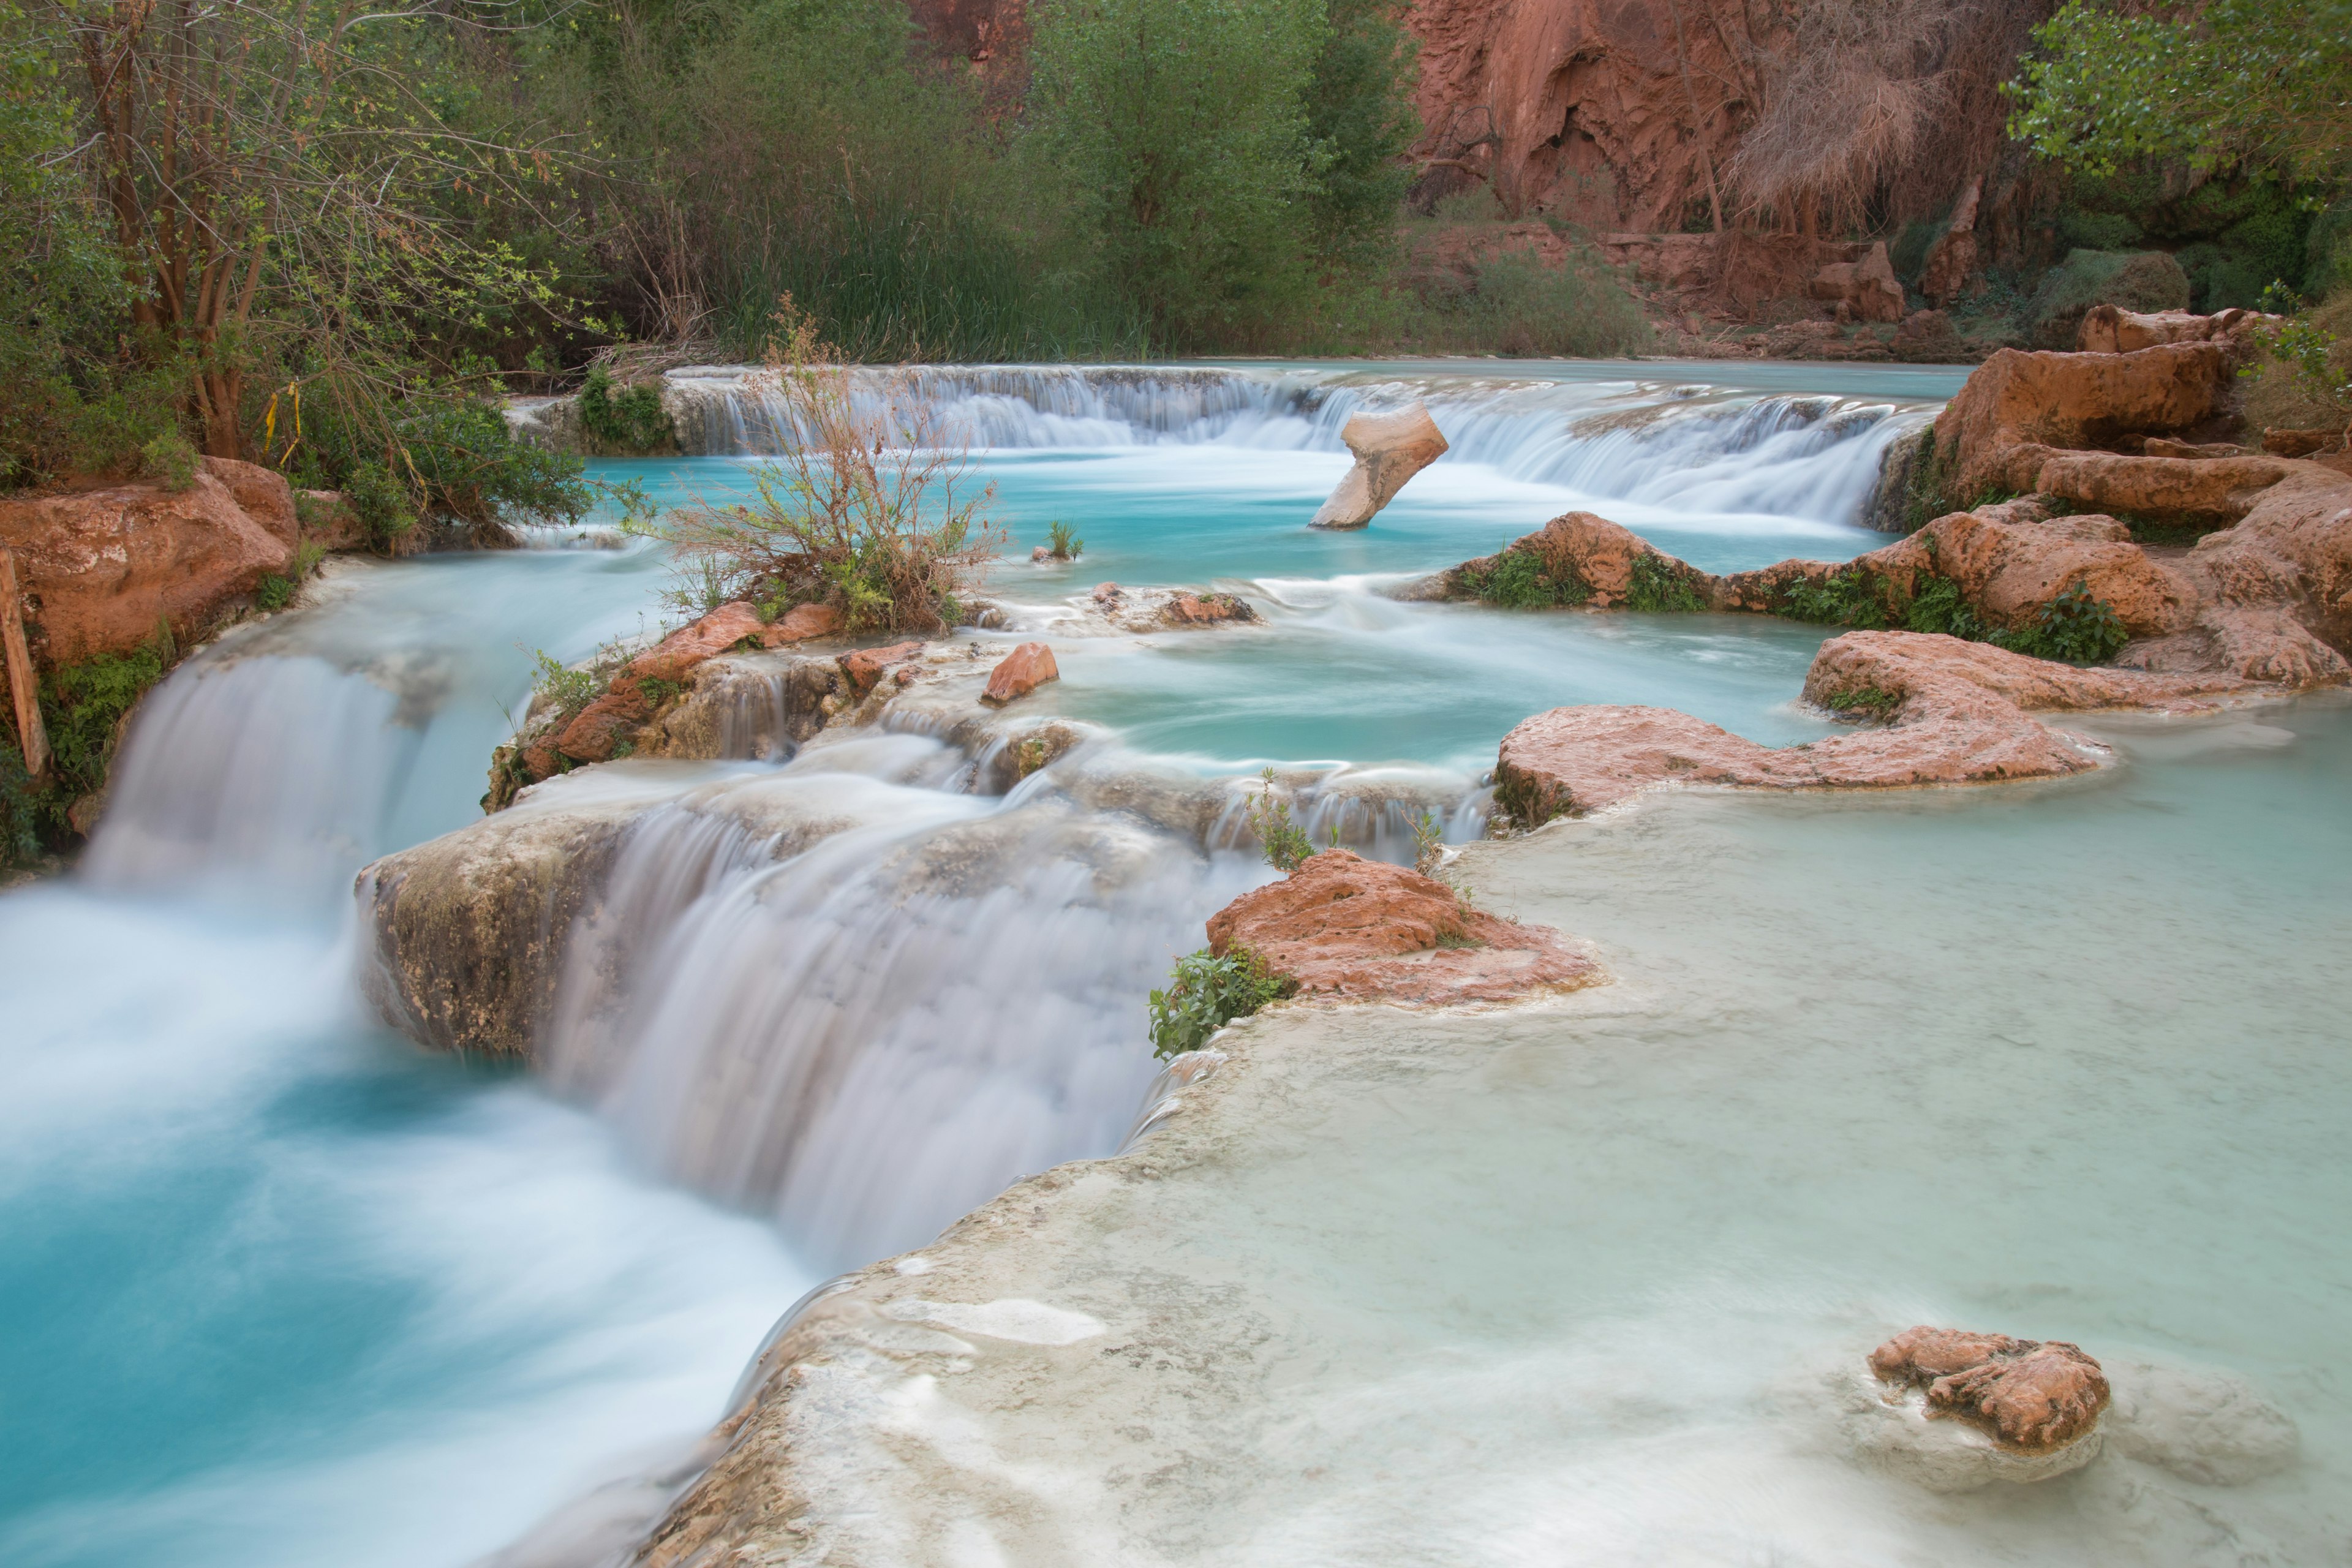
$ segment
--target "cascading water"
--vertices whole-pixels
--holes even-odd
[[[678,773],[626,832],[541,1042],[551,1088],[420,1058],[357,1016],[349,933],[328,913],[361,862],[473,821],[489,749],[512,731],[538,650],[565,661],[654,627],[662,564],[645,546],[527,552],[355,569],[304,609],[201,653],[144,703],[118,766],[112,804],[77,882],[0,899],[14,1145],[0,1160],[0,1328],[22,1350],[0,1417],[8,1453],[38,1456],[0,1482],[0,1560],[48,1566],[466,1563],[599,1479],[663,1468],[700,1431],[767,1322],[821,1270],[916,1243],[1019,1174],[1117,1146],[1152,1077],[1141,1002],[1213,910],[1256,879],[1230,779],[1274,764],[1297,782],[1302,823],[1401,859],[1424,803],[1472,835],[1496,735],[1517,717],[1563,700],[1666,700],[1766,740],[1802,739],[1826,726],[1790,704],[1817,630],[1711,617],[1535,617],[1385,599],[1379,584],[1486,552],[1590,497],[1710,566],[1876,543],[1849,524],[1878,449],[1935,390],[1822,375],[1809,396],[1482,366],[1475,378],[1428,368],[923,371],[918,384],[974,442],[1016,533],[1073,520],[1088,539],[1080,564],[1009,563],[992,586],[1017,626],[1050,629],[1093,582],[1241,585],[1266,616],[1259,627],[1063,644],[1064,679],[1026,702],[1096,727],[1106,741],[1001,797],[971,795],[975,760],[920,734],[830,737],[793,755],[782,687],[748,693],[724,746],[748,762]],[[1312,535],[1300,525],[1347,463],[1337,433],[1351,410],[1426,395],[1456,446],[1364,535]],[[739,375],[679,373],[729,450],[772,440],[775,419]],[[606,465],[673,500],[740,484],[739,462]],[[1137,801],[1223,790],[1192,831]],[[588,530],[534,544],[611,543]]]

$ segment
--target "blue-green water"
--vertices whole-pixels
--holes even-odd
[[[761,1332],[812,1277],[773,1227],[673,1186],[616,1128],[633,1108],[559,1100],[534,1080],[423,1057],[361,1015],[342,890],[362,861],[472,820],[488,751],[518,716],[536,648],[566,659],[658,622],[664,563],[641,545],[407,563],[360,572],[325,602],[184,669],[140,719],[108,824],[79,881],[0,896],[0,1562],[56,1567],[467,1563],[599,1481],[659,1466],[709,1422]],[[1708,391],[1626,372],[1489,365],[1254,369],[1295,383],[1279,395],[1227,388],[1222,415],[1120,422],[1073,395],[1058,412],[997,391],[983,413],[1011,441],[976,454],[1015,544],[991,589],[1055,644],[1064,678],[1032,701],[1116,730],[1130,748],[1219,773],[1292,762],[1431,763],[1475,778],[1511,723],[1560,702],[1656,701],[1778,742],[1826,728],[1792,703],[1821,632],[1759,618],[1518,613],[1392,601],[1381,587],[1493,549],[1572,506],[1600,510],[1715,571],[1801,554],[1840,559],[1881,542],[1851,522],[1895,410],[1940,394],[1948,371],[1748,366]],[[1127,940],[1004,900],[940,914],[890,963],[900,1005],[887,1018],[894,1047],[950,1058],[943,1075],[867,1086],[892,1137],[921,1146],[905,1181],[970,1182],[956,1152],[1006,1121],[1013,1075],[1039,1150],[1149,1076],[1139,989],[1043,1016],[1065,1032],[1132,1016],[1132,1039],[1079,1042],[1089,1086],[1043,1081],[1034,1038],[973,1022],[1017,1016],[1003,977],[1044,973],[1019,943]],[[1314,533],[1303,523],[1344,468],[1338,419],[1402,385],[1426,391],[1456,447],[1361,533]],[[1053,619],[1099,582],[1229,587],[1258,605],[1258,627],[1055,640]],[[1823,835],[1812,853],[1853,856],[1886,952],[1937,952],[1943,874]],[[2209,831],[2159,795],[2104,806],[2102,864],[2161,905],[2184,826]],[[607,466],[673,500],[740,487],[742,458]],[[2099,926],[2078,955],[2063,929],[2035,938],[2054,956],[1998,984],[2056,988],[2122,937]],[[2262,783],[2268,755],[2231,762],[2250,821],[2292,826],[2313,800]],[[813,904],[770,901],[782,942],[857,931]],[[738,974],[695,981],[711,995],[786,968],[737,923]],[[2282,917],[2273,963],[2317,975],[2309,912]],[[1025,552],[1059,518],[1087,540],[1076,565],[1032,566]],[[688,1059],[695,996],[646,1024]],[[1217,876],[1168,873],[1174,900],[1230,896]]]

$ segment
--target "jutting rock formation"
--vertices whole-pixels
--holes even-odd
[[[1804,696],[1821,707],[1885,717],[1885,722],[1848,734],[1782,748],[1768,748],[1673,709],[1594,704],[1557,709],[1522,721],[1501,742],[1496,772],[1497,807],[1526,826],[1603,809],[1661,784],[1706,784],[1769,789],[1878,788],[1984,783],[2069,775],[2100,766],[2104,752],[2033,719],[2031,712],[2127,707],[2190,712],[2262,689],[2232,675],[2165,676],[2136,671],[2083,669],[1946,636],[1879,631],[1849,633],[1824,644],[1808,675]]]
[[[285,571],[303,536],[292,492],[282,476],[257,465],[209,457],[199,460],[189,487],[180,490],[144,481],[0,501],[0,543],[15,552],[21,586],[29,603],[36,657],[53,666],[130,651],[152,639],[162,624],[182,643],[198,640],[238,603],[247,602],[265,576]]]
[[[1362,528],[1394,498],[1405,482],[1447,450],[1447,442],[1423,403],[1417,401],[1407,409],[1387,414],[1358,413],[1344,425],[1341,437],[1357,461],[1312,519],[1310,526],[1328,529]]]
[[[1295,981],[1302,996],[1432,1005],[1503,1001],[1538,992],[1577,989],[1604,978],[1599,965],[1571,950],[1548,928],[1522,925],[1469,908],[1451,887],[1410,868],[1365,859],[1346,849],[1328,848],[1309,858],[1286,878],[1244,895],[1207,921],[1211,949],[1223,956],[1239,946],[1259,952],[1275,973]]]

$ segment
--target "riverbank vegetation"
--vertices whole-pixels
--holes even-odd
[[[1391,352],[1616,354],[1654,342],[1643,306],[1575,223],[1514,201],[1483,150],[1417,118],[1417,49],[1399,0],[1055,0],[948,11],[899,0],[619,0],[573,8],[482,0],[404,11],[289,0],[90,8],[61,0],[0,0],[0,488],[171,471],[196,453],[268,462],[306,487],[343,490],[386,549],[419,520],[573,519],[589,498],[574,466],[517,445],[490,401],[504,392],[566,387],[601,365],[581,416],[611,450],[659,450],[672,433],[637,381],[663,363],[760,357],[788,294],[846,362]],[[2296,17],[2264,0],[2219,0],[2194,12],[2029,0],[1955,7],[1766,0],[1736,26],[1693,0],[1692,37],[1747,38],[1737,157],[1709,163],[1687,229],[1885,236],[1906,280],[1944,234],[1914,190],[1948,111],[2010,134],[1998,157],[2047,171],[2051,259],[2160,251],[2199,304],[2316,303],[2352,280],[2347,153],[2348,0]],[[2032,316],[2036,279],[1989,265],[1957,310]],[[1846,99],[1867,89],[1887,111],[1866,135]],[[2310,394],[2306,377],[2263,377],[2276,397]]]

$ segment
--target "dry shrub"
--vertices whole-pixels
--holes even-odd
[[[814,321],[784,297],[763,372],[793,429],[785,453],[752,470],[757,500],[748,504],[683,509],[653,529],[674,548],[695,601],[749,601],[771,620],[798,604],[827,604],[841,609],[848,629],[935,633],[959,623],[1004,540],[988,516],[994,486],[974,483],[967,447],[947,435],[908,376],[853,370],[819,337]]]
[[[1765,68],[1765,104],[1725,172],[1750,212],[1769,208],[1781,214],[1816,212],[1832,227],[1862,226],[1873,199],[1905,167],[1946,106],[1950,86],[1939,64],[1957,17],[1974,10],[1937,0],[1807,0]]]

